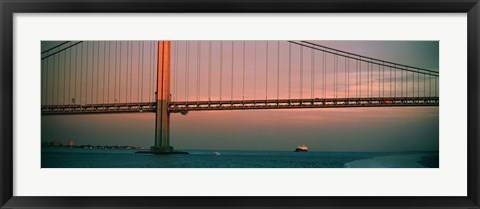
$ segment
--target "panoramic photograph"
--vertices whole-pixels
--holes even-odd
[[[298,40],[164,40],[59,41],[41,41],[41,142],[41,168],[439,168],[439,41],[358,41]]]

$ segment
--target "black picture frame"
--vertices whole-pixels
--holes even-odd
[[[1,156],[0,171],[0,202],[1,208],[135,208],[374,208],[479,208],[479,149],[478,136],[479,130],[478,121],[479,113],[478,109],[479,93],[479,22],[480,5],[478,0],[413,0],[409,1],[387,0],[274,0],[258,0],[254,1],[238,0],[147,0],[140,1],[132,0],[91,0],[87,1],[69,0],[0,0],[1,18],[1,48],[0,99],[1,136],[0,151]],[[201,13],[205,12],[220,13],[256,13],[260,12],[273,13],[394,13],[468,13],[468,24],[468,167],[468,195],[464,197],[302,197],[27,197],[13,196],[13,113],[14,106],[13,99],[13,14],[18,13],[87,13]]]

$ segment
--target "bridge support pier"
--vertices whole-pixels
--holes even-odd
[[[170,114],[168,110],[168,105],[170,98],[170,41],[158,41],[158,50],[157,73],[157,81],[156,104],[157,102],[155,125],[155,145],[150,148],[150,153],[161,154],[189,154],[184,152],[175,152],[172,146],[170,146],[169,140],[169,136]]]

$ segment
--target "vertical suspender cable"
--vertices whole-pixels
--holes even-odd
[[[98,41],[94,41],[96,42],[93,42],[92,55],[92,101],[90,102],[95,103],[93,102],[94,94],[94,81],[94,76],[95,69],[97,72],[97,74],[96,79],[98,84],[98,51],[98,46],[99,42]],[[97,57],[97,68],[95,68],[95,57]],[[98,97],[98,87],[97,85],[97,89],[95,89],[97,95]],[[97,54],[95,51],[95,45],[97,45]],[[96,97],[95,100],[97,104],[98,99]]]
[[[134,42],[131,42],[130,45],[130,49],[131,53],[130,58],[130,73],[129,78],[130,76],[129,83],[130,81],[129,90],[130,100],[129,102],[131,103],[133,98],[132,94],[133,84],[133,55],[134,53],[133,48]]]
[[[211,72],[212,68],[211,70],[212,62],[212,41],[209,41],[209,46],[208,50],[209,56],[208,61],[209,59],[208,64],[208,99],[210,102],[211,98]]]
[[[388,74],[389,82],[389,97],[392,97],[392,70],[390,66],[389,68],[389,76]]]
[[[41,105],[46,105],[46,100],[44,99],[46,92],[45,93],[46,80],[45,73],[46,68],[46,64],[47,60],[41,60],[41,92]]]
[[[372,71],[372,97],[375,97],[375,88],[374,90],[375,86],[375,65],[373,62],[371,67]],[[378,97],[380,97],[380,88],[378,88]],[[378,80],[378,86],[380,86],[380,80]],[[380,75],[379,73],[377,74]],[[377,71],[379,72],[379,70]]]
[[[65,92],[67,88],[66,87],[66,71],[67,73],[66,68],[66,50],[65,50],[62,52],[63,56],[63,81],[62,98],[62,104],[65,104],[65,94],[66,94]]]
[[[357,60],[357,72],[358,76],[357,76],[358,81],[357,85],[358,91],[358,97],[356,98],[361,98],[361,88],[362,90],[361,82],[362,84],[361,69],[362,62],[361,60]]]
[[[53,55],[52,70],[51,75],[52,73],[52,83],[51,100],[51,105],[55,105],[56,104],[55,100],[56,96],[56,80],[55,75],[56,77],[56,71],[57,55],[55,55],[57,54]]]
[[[83,104],[83,98],[82,96],[83,90],[82,86],[83,82],[83,52],[84,48],[82,43],[81,53],[81,57],[80,62],[81,65],[80,70],[80,87],[79,85],[80,93],[80,104]],[[88,45],[88,42],[87,43]]]
[[[397,94],[396,88],[397,86],[396,80],[398,79],[396,79],[397,75],[396,76],[397,72],[396,64],[394,64],[394,97],[398,97],[396,96]]]
[[[415,72],[412,72],[412,96],[415,97]]]
[[[279,62],[280,58],[280,41],[277,41],[277,100],[279,100],[279,87],[280,71],[280,60]]]
[[[290,101],[291,97],[291,42],[289,42],[289,54],[288,52],[289,60],[289,72],[288,81],[289,79],[288,87],[289,91],[288,89],[288,98]]]
[[[56,104],[59,105],[59,98],[60,82],[59,84],[60,76],[60,53],[55,56],[57,57],[58,55],[58,59],[56,65],[57,63],[57,77],[56,79],[57,83],[56,87],[57,85],[56,98]]]
[[[130,72],[129,66],[130,60],[129,62],[130,54],[130,41],[127,41],[127,46],[126,68],[126,84],[125,95],[126,103],[128,103],[131,96],[130,94],[130,98],[128,95],[129,91],[129,70]]]
[[[403,74],[403,70],[400,69],[401,75],[401,97],[404,97],[404,94],[403,89],[404,91],[403,84],[404,79],[403,76],[404,78]]]
[[[121,88],[120,90],[120,85],[121,79],[120,81],[121,75],[121,63],[122,59],[121,58],[122,42],[120,40],[118,44],[117,42],[117,45],[119,44],[120,45],[119,47],[117,46],[118,50],[118,54],[116,50],[116,63],[118,59],[118,68],[116,68],[116,74],[118,70],[118,89],[116,86],[116,88],[118,91],[118,98],[116,94],[115,97],[117,98],[117,102],[120,102],[120,94]],[[115,83],[117,87],[117,79]]]
[[[389,97],[392,97],[392,69],[390,65],[389,70]]]
[[[49,69],[49,59],[51,58],[47,58],[45,59],[46,61],[46,70],[45,68],[46,73],[45,86],[46,84],[45,97],[45,104],[48,105],[49,85],[49,73],[48,75]]]
[[[346,69],[347,67],[347,98],[350,98],[349,94],[350,92],[350,83],[349,85],[350,81],[350,59],[348,53],[346,59],[347,65]]]
[[[423,93],[423,97],[426,97],[426,74],[423,74],[423,91],[424,89]]]
[[[153,54],[155,58],[153,62],[154,67],[153,74],[153,78],[154,78],[152,82],[152,87],[154,88],[154,92],[156,92],[156,86],[158,85],[157,81],[158,73],[157,69],[159,50],[158,51],[159,44],[158,46],[157,41],[155,41],[153,42],[154,48],[154,54]],[[156,99],[154,94],[154,101],[154,103]]]
[[[382,97],[380,96],[381,94],[381,87],[380,89],[381,84],[380,75],[380,65],[378,65],[378,93],[379,91],[378,97]]]
[[[336,60],[336,97],[337,99],[340,92],[340,88],[339,90],[340,84],[339,85],[340,76],[340,69],[338,68],[340,68],[339,64],[340,66],[339,59],[339,55],[337,55]]]
[[[87,61],[87,75],[85,78],[86,83],[87,85],[85,88],[87,92],[87,96],[85,98],[87,101],[88,104],[88,81],[92,82],[91,83],[90,90],[90,104],[93,104],[93,73],[94,69],[93,68],[95,60],[94,56],[95,50],[95,41],[92,41],[92,52],[91,54],[89,50],[87,50],[87,58],[89,61]],[[88,70],[90,67],[90,79],[88,79]],[[89,56],[90,55],[92,55],[92,58],[90,62]],[[91,61],[91,65],[89,65],[90,63]]]
[[[100,42],[97,42],[97,76],[96,80],[97,78],[97,84],[96,82],[97,89],[96,102],[98,105],[99,101],[99,78],[100,64],[99,66],[100,60]]]
[[[429,97],[432,97],[431,90],[432,92],[431,81],[433,76],[431,75],[429,75]]]
[[[56,101],[57,99],[57,105],[61,104],[60,103],[60,64],[61,60],[60,59],[60,55],[63,53],[58,53],[57,56],[58,56],[57,69],[57,96]]]
[[[153,45],[153,44],[150,40],[148,43],[149,45],[148,50],[149,48],[148,55],[149,57],[148,62],[149,60],[148,67],[149,70],[148,75],[148,92],[146,101],[150,102],[152,94],[151,95],[152,87],[152,71],[153,73],[152,64],[152,58],[153,49],[152,51]],[[173,74],[170,74],[170,78],[171,76]],[[175,73],[174,71],[173,73]]]
[[[119,74],[118,85],[118,101],[121,102],[121,98],[122,82],[121,78],[122,72],[122,66],[123,68],[122,62],[123,60],[122,55],[123,45],[124,45],[123,41],[120,41],[119,58],[119,71],[118,76]],[[126,100],[125,101],[126,103]]]
[[[367,97],[370,97],[371,96],[370,91],[371,91],[370,86],[370,63],[367,61],[364,62],[367,64]]]
[[[375,93],[374,88],[375,87],[374,80],[374,76],[375,78],[374,73],[374,65],[373,63],[369,63],[371,64],[370,68],[371,82],[371,97],[374,97],[374,91]]]
[[[344,68],[345,72],[345,90],[344,88],[345,94],[345,98],[349,97],[347,95],[347,84],[348,86],[347,79],[347,60],[348,62],[347,57],[345,57],[345,64],[344,62],[345,66],[345,70]]]
[[[78,57],[78,48],[76,44],[75,49],[75,60],[74,58],[75,62],[74,75],[74,94],[73,96],[75,99],[72,101],[74,105],[76,102],[75,100],[76,98],[77,97],[76,92],[77,76],[77,67],[78,61],[77,63]]]
[[[265,90],[266,95],[265,100],[267,100],[268,96],[268,55],[269,43],[270,42],[266,41],[266,64],[265,62],[266,66],[266,72],[265,70],[266,77],[265,88],[266,92]]]
[[[173,54],[172,68],[172,72],[171,77],[173,76],[172,82],[173,82],[172,89],[173,87],[173,92],[172,101],[177,101],[177,81],[178,67],[177,56],[178,46],[178,42],[174,42],[172,41],[173,50],[172,54]],[[150,54],[150,58],[151,56],[152,57],[154,52],[153,49],[153,42],[152,42],[150,48],[151,46]],[[151,70],[150,74],[152,78],[154,69],[150,65]],[[152,63],[152,59],[154,58],[151,58],[150,63],[151,65]],[[149,90],[149,95],[151,95],[151,93]],[[153,89],[154,87],[151,86],[151,83],[150,85]]]
[[[140,88],[141,83],[140,82],[141,72],[140,68],[141,64],[140,62],[141,56],[141,52],[140,43],[141,43],[139,40],[138,45],[138,52],[137,69],[137,103],[141,102],[140,101],[140,92],[141,86]],[[158,94],[161,94],[161,92],[158,92]]]
[[[375,88],[374,81],[374,65],[373,63],[369,63],[371,64],[370,68],[371,84],[371,89],[370,87],[371,91],[371,97],[374,97],[374,86]]]
[[[199,100],[200,92],[200,67],[201,61],[200,56],[201,42],[199,42],[201,41],[197,42],[197,101]]]
[[[49,61],[48,63],[49,59],[47,57],[45,60],[45,69],[44,67],[45,75],[45,79],[43,80],[45,80],[44,84],[45,88],[44,92],[45,90],[44,96],[45,94],[45,100],[43,100],[45,105],[48,105],[48,75]]]
[[[72,71],[72,42],[70,42],[69,53],[69,73],[68,90],[67,100],[66,103],[68,104],[70,103],[71,89],[71,85],[72,81],[71,83]]]
[[[66,67],[66,56],[67,54],[65,49],[63,52],[63,59],[64,57],[63,61],[63,82],[62,99],[62,104],[66,104],[65,96],[66,94],[65,92],[67,88],[66,85],[66,72],[67,74]]]
[[[323,85],[323,97],[325,100],[326,96],[326,90],[327,86],[326,81],[326,72],[327,70],[326,65],[327,67],[326,62],[327,62],[326,57],[327,59],[326,53],[327,52],[323,51],[323,83],[322,81]]]
[[[355,98],[358,98],[358,60],[356,59],[353,60],[355,64]]]
[[[220,44],[220,83],[219,88],[220,86],[219,93],[220,91],[219,99],[221,102],[222,98],[222,87],[223,83],[222,81],[223,77],[222,72],[223,74],[223,41],[221,41]]]
[[[373,73],[374,67],[372,63],[369,63],[369,72],[370,88],[370,97],[373,97],[373,92],[374,92],[373,88],[374,86],[373,81],[374,83],[373,76],[374,78]]]
[[[121,40],[120,42],[119,53],[118,57],[119,55],[118,62],[119,60],[118,71],[118,79],[119,77],[118,82],[118,102],[122,101],[121,100],[121,78],[122,62],[122,50],[123,44]]]
[[[152,63],[153,57],[153,44],[152,40],[147,42],[148,46],[148,58],[149,56],[148,63],[148,84],[148,88],[147,97],[145,101],[149,102],[153,102],[152,97],[152,92],[153,86],[152,88],[153,68],[153,61]],[[170,74],[170,79],[175,73],[175,69],[172,70],[173,74]],[[174,65],[175,64],[172,60],[170,65]],[[173,42],[172,45],[174,45]],[[173,50],[172,53],[174,52]],[[175,65],[174,67],[176,67]],[[173,80],[172,78],[171,80]]]
[[[254,101],[256,98],[256,88],[257,78],[256,80],[257,74],[257,42],[255,39],[254,44]]]
[[[303,47],[299,47],[300,51],[300,93],[299,91],[300,95],[300,99],[303,99]]]
[[[159,50],[156,50],[156,41],[152,41],[152,61],[151,59],[152,65],[152,84],[151,82],[152,90],[151,94],[152,100],[152,102],[155,102],[155,97],[156,87],[155,89],[156,81],[156,76],[155,76],[157,69],[156,64],[158,56],[156,56],[156,52]],[[179,68],[178,68],[176,74],[177,72],[177,79],[176,83],[178,83],[178,76]],[[177,59],[177,63],[176,65],[178,66],[178,57],[176,54]],[[178,46],[178,44],[179,42],[174,43]],[[176,100],[178,96],[179,95],[177,95]],[[178,53],[178,47],[177,50]]]
[[[174,77],[175,79],[175,101],[178,101],[178,78],[179,70],[178,57],[179,41],[175,42],[175,73]],[[153,51],[155,51],[154,49]]]
[[[142,46],[141,59],[142,57],[141,62],[141,83],[140,85],[141,89],[140,102],[144,101],[143,100],[144,81],[144,54],[145,48],[144,50],[145,44],[144,40],[143,42],[142,40]],[[167,98],[169,98],[169,95],[167,95]]]
[[[368,63],[367,61],[369,73],[369,85],[370,83],[369,90],[370,90],[369,95],[371,97],[373,97],[373,85],[374,87],[373,82],[373,65],[372,63]]]
[[[245,98],[245,54],[246,48],[245,50],[246,45],[246,41],[243,41],[243,56],[242,54],[243,63],[242,68],[243,66],[242,81],[243,79],[242,88],[242,102]]]
[[[420,73],[418,69],[417,70],[417,97],[420,97]]]
[[[87,46],[86,57],[87,61],[86,59],[85,79],[85,93],[86,91],[85,98],[85,103],[88,103],[88,71],[90,59],[89,54],[89,42],[87,42]]]
[[[44,100],[45,102],[44,98],[45,92],[44,93],[45,89],[44,87],[45,83],[45,76],[44,78],[45,66],[46,60],[41,60],[41,105],[45,105]]]
[[[373,67],[372,63],[368,62],[367,63],[368,68],[368,72],[369,88],[369,97],[373,97],[373,76],[372,78],[373,71]]]
[[[335,55],[335,70],[334,68],[335,72],[335,98],[338,98],[338,76],[339,78],[338,71],[339,71],[338,68],[338,55]]]
[[[189,66],[189,61],[190,41],[186,41],[186,61],[185,84],[185,101],[186,103],[189,99],[188,100],[189,88],[189,70],[190,64]]]
[[[109,103],[110,96],[109,92],[110,88],[110,76],[111,72],[110,74],[111,68],[110,70],[111,59],[110,61],[111,57],[111,43],[109,40],[108,45],[108,51],[107,49],[108,55],[108,63],[107,61],[108,65],[107,70],[108,70],[107,77],[109,77],[105,80],[107,80],[107,87],[106,85],[107,91],[107,102]]]
[[[335,100],[337,98],[338,94],[338,56],[335,54],[333,57],[333,86]]]
[[[382,97],[385,97],[385,69],[384,62],[382,62]]]
[[[378,72],[377,70],[378,74],[378,97],[381,97],[381,93],[380,95],[381,91],[380,93],[381,87],[380,89],[381,84],[380,75],[380,65],[376,65],[378,66]],[[373,66],[372,67],[376,66],[372,64]]]
[[[104,43],[103,46],[104,44],[103,51],[103,78],[102,76],[103,80],[102,85],[103,86],[102,91],[102,104],[105,104],[105,90],[106,78],[105,74],[106,76],[106,50],[107,52],[106,46],[107,42],[102,42]]]
[[[372,80],[371,82],[370,67],[370,63],[366,60],[365,59],[365,64],[367,64],[367,97],[369,98],[371,95],[371,84]]]
[[[406,94],[405,92],[405,97],[408,97],[408,89],[409,91],[408,85],[409,87],[408,82],[408,72],[406,67],[405,70],[405,90]]]
[[[150,79],[148,79],[148,98],[151,98],[147,101],[152,101],[152,102],[154,101],[150,100],[152,97],[153,88],[152,84],[153,70],[153,53],[156,51],[152,48],[154,47],[153,42],[154,41],[150,41],[150,60],[149,58],[150,64],[149,68],[150,70]],[[175,57],[175,80],[175,85],[177,85],[178,79],[177,81],[178,69],[178,42],[175,42],[175,52],[176,50]],[[177,97],[177,86],[175,86],[175,101]]]
[[[78,56],[77,58],[78,52],[77,54],[78,48],[76,44],[75,47],[75,52],[73,53],[73,48],[72,46],[71,51],[71,63],[73,70],[73,91],[74,89],[73,94],[74,95],[70,94],[73,92],[70,92],[69,96],[69,100],[71,104],[73,104],[75,103],[76,93],[76,81],[77,63],[78,63],[77,60]],[[75,54],[75,58],[73,58],[73,55],[74,54]],[[74,65],[73,63],[72,61],[74,61]]]
[[[311,98],[313,101],[314,97],[314,89],[315,87],[314,82],[315,78],[314,80],[315,73],[314,75],[315,67],[315,52],[312,48],[310,52],[311,56],[311,83],[310,81],[311,85]]]
[[[334,63],[333,70],[334,74],[333,87],[334,92],[333,92],[334,94],[335,99],[337,96],[337,91],[336,87],[337,83],[336,84],[337,80],[337,56],[338,55],[334,54],[334,61],[333,59]]]
[[[114,100],[114,103],[117,103],[118,99],[116,98],[117,94],[116,93],[117,81],[116,77],[117,79],[117,65],[118,49],[118,41],[115,41],[115,50],[114,67],[114,98],[113,96]]]
[[[337,61],[338,58],[336,54],[334,54],[334,69],[333,67],[334,75],[334,80],[333,85],[334,93],[334,97],[337,98],[337,81],[338,83],[337,76],[338,76],[337,71],[338,62]]]
[[[93,95],[94,83],[94,72],[95,56],[95,43],[97,42],[93,42],[92,53],[92,57],[91,74],[91,79],[92,77],[91,84],[92,82],[91,89],[91,101],[92,105],[94,103],[93,100],[94,100],[93,97],[94,93]]]
[[[321,94],[323,98],[325,98],[324,93],[324,85],[323,78],[324,80],[324,75],[323,70],[324,72],[324,66],[325,62],[324,57],[325,52],[322,52],[322,56],[321,54],[322,61],[320,65],[321,71],[320,70],[321,79],[320,81],[321,85],[321,89],[322,89],[320,94]]]
[[[234,81],[233,77],[234,78],[233,74],[234,72],[234,50],[235,44],[234,46],[235,42],[233,41],[232,40],[232,44],[231,59],[231,99],[233,102],[233,93]]]

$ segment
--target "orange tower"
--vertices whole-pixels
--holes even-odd
[[[169,142],[169,132],[170,114],[168,111],[168,105],[170,97],[170,48],[171,44],[170,41],[158,41],[158,50],[157,73],[157,86],[156,99],[157,107],[156,111],[155,138],[155,145],[151,147],[151,151],[159,153],[168,152],[173,152],[173,148]]]

